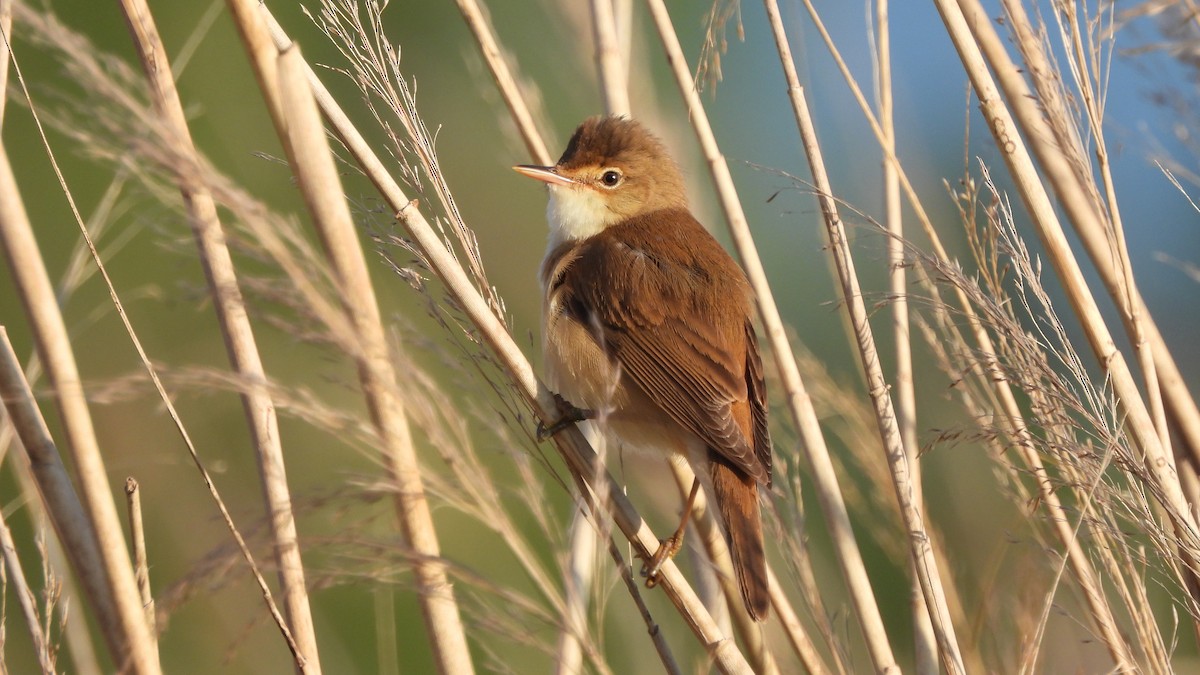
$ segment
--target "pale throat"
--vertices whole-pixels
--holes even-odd
[[[547,209],[547,219],[550,227],[548,251],[564,243],[572,241],[581,241],[597,234],[618,220],[619,216],[608,208],[603,196],[590,188],[582,187],[551,185],[549,191],[549,199]]]

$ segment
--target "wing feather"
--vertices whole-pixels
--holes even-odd
[[[678,218],[686,236],[667,239],[654,234],[662,222],[629,222],[613,227],[589,239],[569,272],[576,299],[605,351],[620,365],[623,377],[627,377],[675,421],[758,482],[770,483],[770,440],[767,434],[762,368],[750,319],[749,291],[743,273],[719,245],[685,210],[656,215]],[[740,423],[733,407],[750,405],[750,421]]]

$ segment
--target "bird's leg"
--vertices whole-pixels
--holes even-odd
[[[542,442],[556,434],[571,424],[594,418],[596,414],[594,410],[582,409],[571,404],[557,394],[553,394],[560,416],[557,420],[548,425],[538,422],[536,432],[537,442]]]
[[[658,549],[641,570],[642,576],[646,577],[646,587],[653,588],[658,582],[658,574],[662,565],[666,560],[674,557],[681,548],[687,523],[691,515],[701,482],[696,478],[693,483],[689,496],[686,501],[679,526],[672,536],[664,540],[660,540],[660,545]]]

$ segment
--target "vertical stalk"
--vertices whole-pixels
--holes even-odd
[[[26,580],[10,529],[0,513],[0,557],[7,573],[7,580],[11,585],[31,640],[33,650],[39,666],[44,675],[53,675],[56,671],[49,644],[41,627],[42,623],[36,605],[36,599]],[[45,625],[51,625],[48,620]]]
[[[496,41],[483,11],[476,0],[457,0],[458,6],[479,47],[513,119],[516,124],[530,154],[538,164],[548,165],[554,163],[539,132],[538,133],[530,111]]]
[[[241,292],[237,276],[213,198],[202,182],[178,172],[175,177],[188,212],[199,256],[212,297],[230,363],[247,384],[241,398],[257,461],[261,486],[268,511],[268,518],[283,603],[289,626],[304,662],[299,669],[312,675],[319,675],[321,668],[292,505],[275,406],[268,391],[266,374]],[[121,5],[148,82],[154,106],[171,133],[180,155],[195,159],[196,152],[163,43],[145,0],[121,0]]]
[[[978,13],[973,13],[973,21],[967,21],[960,6],[951,0],[934,0],[980,100],[981,109],[1043,243],[1099,363],[1109,375],[1122,412],[1124,425],[1143,454],[1148,474],[1161,492],[1160,500],[1174,527],[1185,560],[1194,570],[1200,550],[1200,532],[1182,491],[1173,456],[1166,453],[1127,363],[1118,349],[1070,247],[1046,190],[1039,177],[1028,150],[1019,133],[1016,120],[1000,98],[996,84],[988,70],[978,42],[972,35],[972,28],[979,30]],[[1022,116],[1023,123],[1034,123],[1026,116]]]
[[[685,99],[693,126],[708,164],[742,265],[753,288],[767,339],[779,370],[786,398],[810,465],[826,525],[832,539],[842,573],[876,672],[899,672],[857,543],[824,437],[811,401],[802,381],[763,267],[752,237],[726,162],[717,145],[668,13],[662,0],[647,0],[647,4],[664,48],[681,95]]]
[[[54,391],[64,432],[77,474],[80,490],[97,548],[107,594],[113,610],[106,635],[112,656],[120,667],[128,667],[133,673],[154,675],[161,672],[158,655],[143,617],[131,564],[107,475],[66,327],[20,195],[8,157],[0,140],[0,239],[41,358]]]
[[[595,43],[595,61],[606,113],[610,115],[630,115],[631,109],[628,88],[628,67],[622,56],[622,51],[618,42],[613,0],[590,0],[593,35]]]
[[[876,0],[876,33],[878,44],[879,121],[883,132],[882,145],[883,154],[884,224],[888,233],[887,250],[890,304],[894,339],[895,363],[894,389],[897,420],[901,441],[911,468],[913,499],[924,511],[923,486],[917,435],[916,406],[908,306],[904,233],[896,152],[896,142],[893,106],[890,42],[889,0]],[[915,670],[919,675],[935,675],[938,671],[937,645],[929,613],[915,569],[910,566],[913,586],[909,594],[913,619]]]
[[[839,216],[802,89],[792,91],[802,141],[812,169],[817,192],[842,286],[844,303],[853,323],[860,359],[865,372],[880,434],[885,450],[902,518],[907,530],[914,564],[937,639],[942,665],[951,674],[966,673],[929,537],[924,524],[925,520],[920,503],[915,500],[910,476],[912,472],[900,438],[894,409],[878,359],[878,355],[843,224]]]
[[[358,366],[359,379],[392,482],[396,487],[395,504],[402,531],[417,557],[412,566],[435,662],[442,674],[469,675],[474,668],[454,593],[440,549],[405,409],[396,389],[397,383],[377,299],[324,128],[305,74],[305,66],[297,46],[278,54],[275,81],[263,87],[301,191],[339,286],[339,296],[361,342],[354,356]],[[259,26],[260,35],[250,39],[270,41],[264,27]],[[242,15],[260,21],[257,14]]]
[[[966,314],[969,329],[984,357],[983,363],[973,362],[971,366],[984,381],[991,383],[999,399],[1002,413],[999,418],[1004,429],[1018,448],[1022,459],[1030,469],[1037,483],[1041,503],[1046,509],[1055,534],[1068,556],[1100,635],[1118,666],[1135,663],[1122,636],[1111,609],[1104,595],[1099,575],[1076,537],[1070,522],[1072,517],[1063,505],[1038,454],[1033,437],[1025,426],[1015,394],[996,357],[999,353],[970,300],[961,288],[955,287],[959,305]],[[878,141],[883,144],[883,131],[837,49],[810,0],[805,0],[806,7],[827,47],[830,51]],[[897,164],[901,185],[925,233],[930,238],[935,258],[947,264],[953,264],[917,194],[901,167]],[[787,40],[780,22],[776,31],[777,41]],[[939,294],[937,285],[927,284],[937,303]]]
[[[150,628],[152,637],[157,641],[155,607],[149,577],[149,569],[141,504],[139,484],[132,476],[126,479],[125,491],[127,499],[127,509],[136,579],[147,623]]]

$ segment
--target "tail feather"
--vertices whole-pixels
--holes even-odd
[[[762,621],[767,618],[770,602],[768,587],[763,534],[757,484],[755,480],[732,466],[714,453],[710,455],[710,474],[716,503],[722,518],[735,572],[747,611],[754,620]]]

